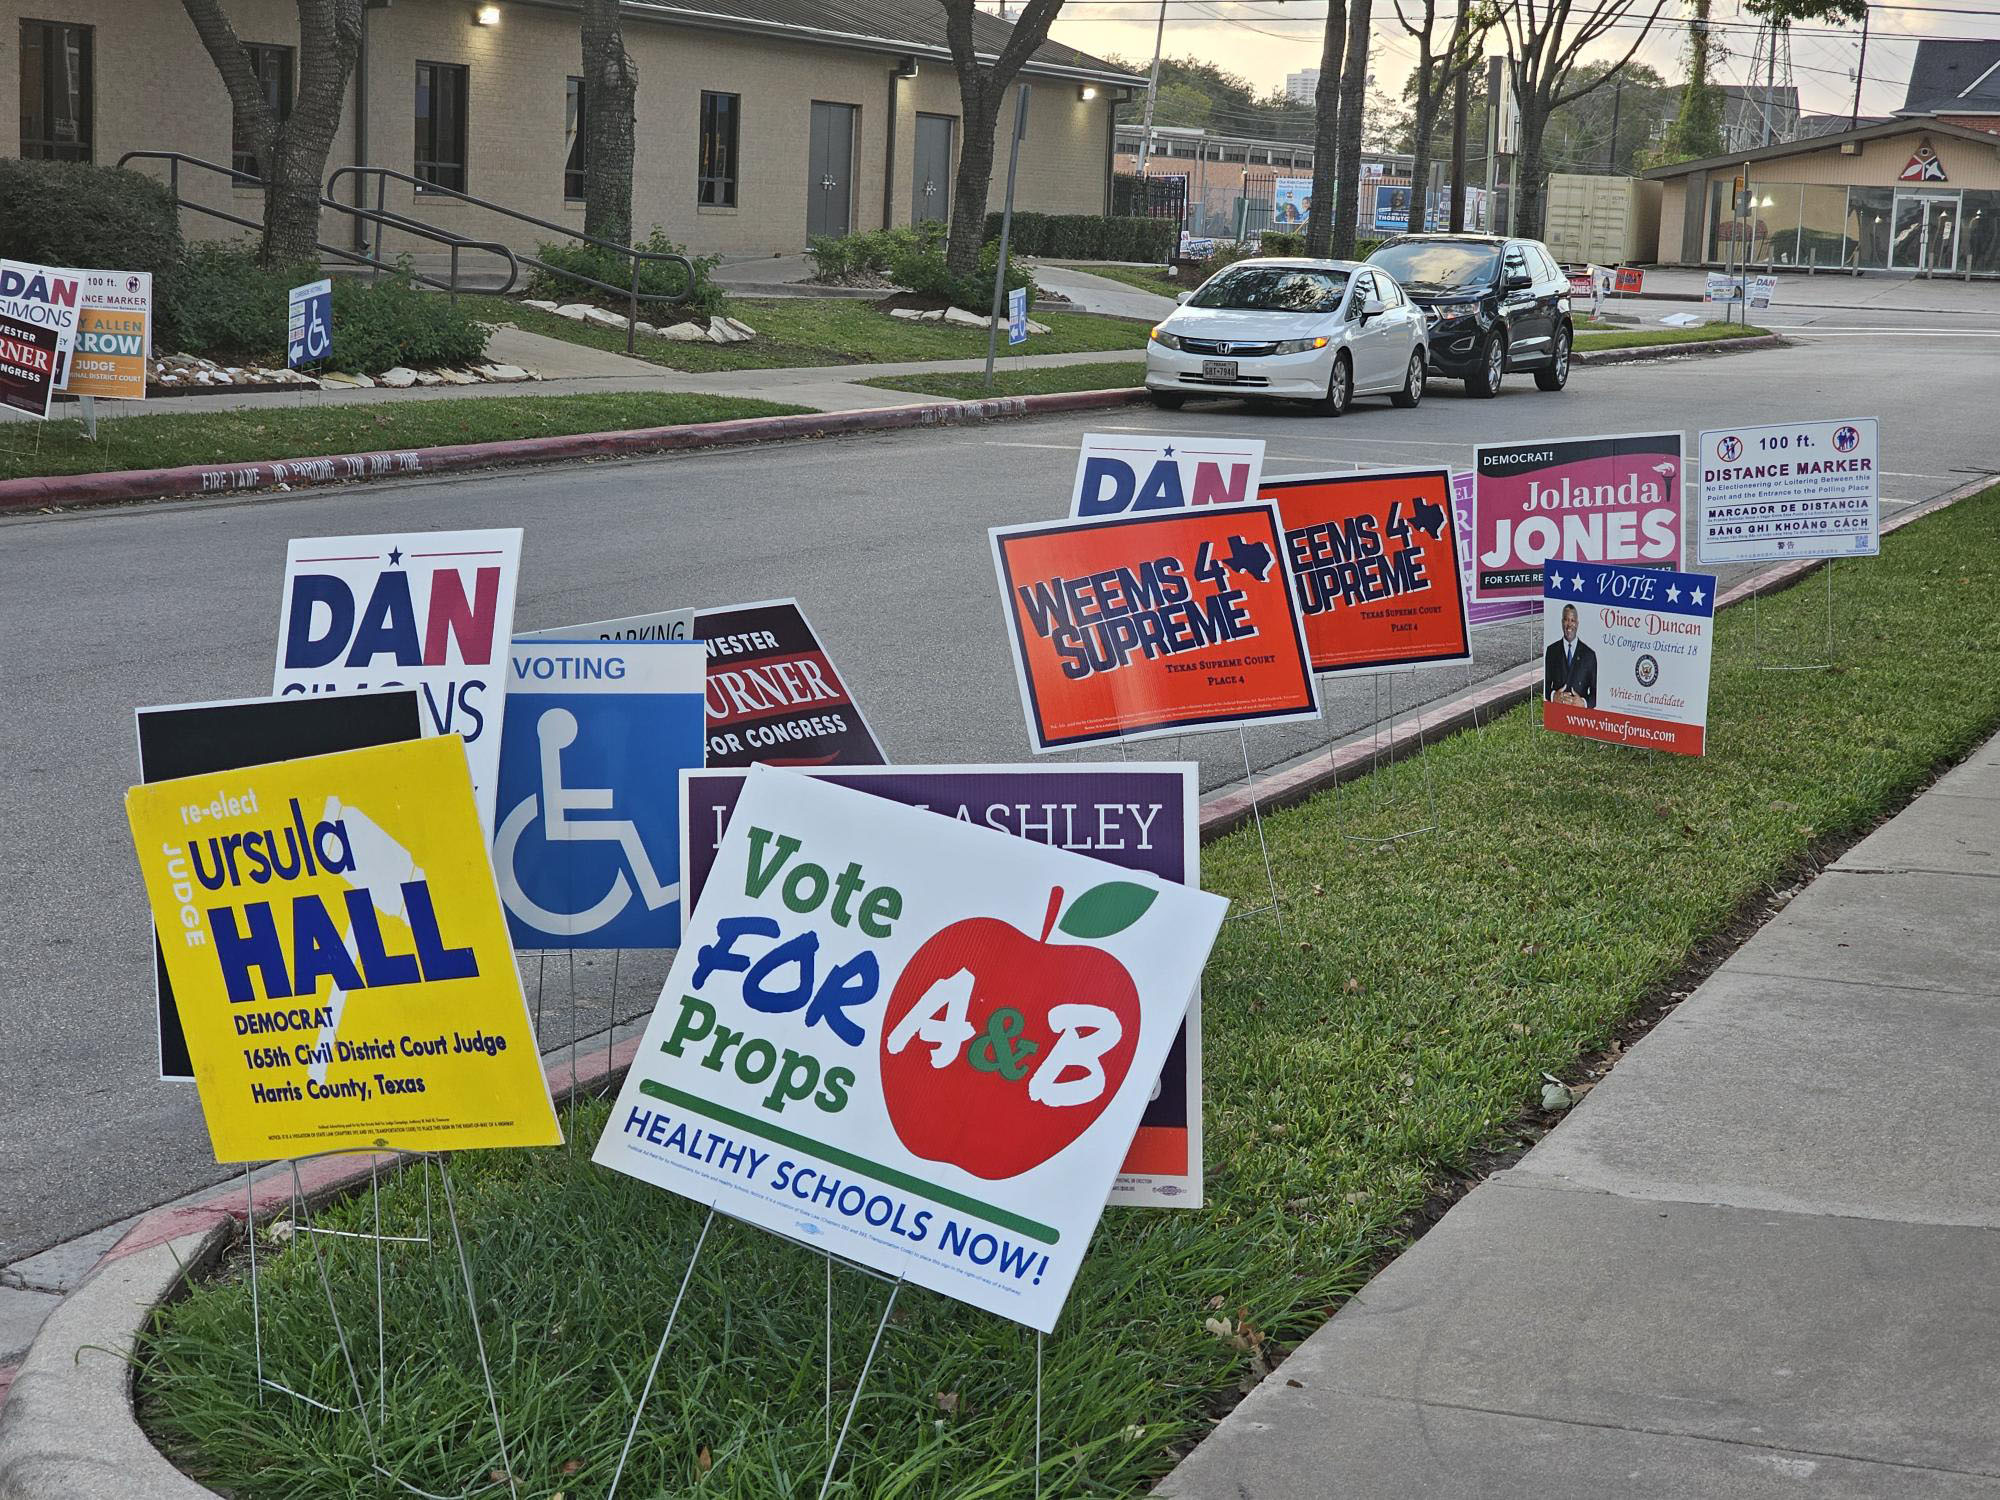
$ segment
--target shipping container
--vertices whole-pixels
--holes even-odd
[[[1558,261],[1577,264],[1592,263],[1609,266],[1655,261],[1657,252],[1661,196],[1660,183],[1618,176],[1557,173],[1549,176],[1542,238]]]

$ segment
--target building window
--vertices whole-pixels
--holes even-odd
[[[466,187],[466,120],[469,70],[464,66],[418,61],[416,68],[414,175],[425,183],[462,192]]]
[[[24,20],[20,21],[20,155],[25,158],[88,162],[92,161],[92,27],[47,21]]]
[[[291,113],[294,93],[293,49],[288,47],[245,43],[244,49],[265,101],[279,123],[284,122]],[[248,129],[248,124],[239,113],[232,113],[232,164],[236,171],[260,178],[264,175]]]
[[[564,178],[563,194],[566,200],[583,200],[586,196],[586,180],[584,79],[572,76],[567,81],[565,116]]]
[[[701,95],[699,154],[699,203],[704,206],[733,207],[737,205],[737,153],[740,95],[703,91]]]

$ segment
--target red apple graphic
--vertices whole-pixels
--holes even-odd
[[[1086,1131],[1120,1090],[1130,1068],[1140,1033],[1140,1003],[1131,975],[1113,955],[1085,943],[1050,943],[1064,895],[1058,887],[1051,893],[1039,940],[1000,919],[979,917],[957,921],[926,939],[903,970],[888,1001],[881,1034],[881,1079],[891,1124],[907,1150],[926,1159],[953,1164],[985,1180],[1012,1178],[1052,1158]],[[1153,902],[1155,891],[1129,882],[1111,882],[1084,892],[1061,918],[1060,931],[1078,939],[1110,936],[1135,922]]]

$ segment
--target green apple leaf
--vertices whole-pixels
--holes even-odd
[[[1153,889],[1130,882],[1112,881],[1086,890],[1070,905],[1058,924],[1059,930],[1072,937],[1091,939],[1107,937],[1128,928],[1140,919],[1153,903],[1157,893]]]

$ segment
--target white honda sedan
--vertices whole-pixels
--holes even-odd
[[[1245,259],[1214,274],[1150,334],[1145,385],[1155,406],[1177,410],[1189,396],[1310,400],[1324,414],[1340,416],[1356,395],[1387,394],[1398,407],[1415,407],[1422,398],[1426,376],[1427,321],[1391,277],[1378,268],[1347,260]]]

